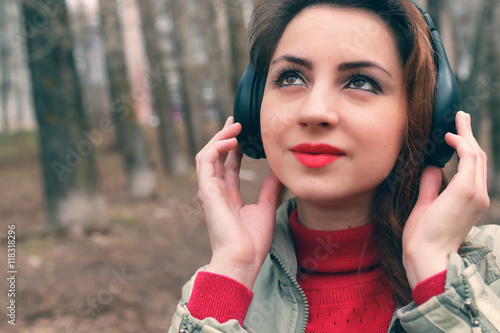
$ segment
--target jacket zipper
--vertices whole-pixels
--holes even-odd
[[[479,317],[479,311],[474,301],[470,298],[468,298],[463,302],[461,307],[463,311],[469,315],[471,321],[472,327],[472,332],[475,333],[482,333],[482,330],[480,326]]]
[[[306,329],[309,313],[308,301],[303,290],[298,283],[295,277],[292,276],[292,275],[284,264],[283,262],[276,254],[270,253],[270,255],[276,259],[285,273],[298,291],[304,303],[305,308],[304,319],[300,332],[300,333],[304,333]]]

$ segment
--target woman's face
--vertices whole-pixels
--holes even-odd
[[[407,104],[402,68],[393,35],[385,23],[376,16],[360,10],[325,7],[310,7],[298,14],[287,26],[271,59],[261,110],[261,127],[266,155],[271,168],[280,181],[300,199],[329,205],[347,200],[369,203],[376,187],[390,174],[402,145],[406,121]]]

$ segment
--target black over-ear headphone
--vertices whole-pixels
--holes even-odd
[[[426,164],[442,167],[450,160],[455,151],[446,143],[444,137],[448,131],[456,134],[455,115],[461,108],[460,92],[441,39],[429,14],[414,0],[410,0],[422,14],[430,29],[435,53],[435,62],[437,66],[437,85],[436,98],[430,137],[424,146],[425,160]],[[242,131],[237,137],[240,149],[248,156],[256,159],[265,158],[265,154],[262,141],[260,125],[260,109],[264,92],[266,77],[258,74],[252,64],[250,63],[244,73],[237,88],[234,106],[234,121],[242,124]]]

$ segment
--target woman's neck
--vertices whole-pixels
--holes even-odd
[[[363,226],[372,222],[370,218],[370,208],[371,200],[344,200],[346,201],[324,204],[326,203],[318,203],[304,200],[296,197],[299,222],[305,227],[312,230],[330,231],[343,230]]]

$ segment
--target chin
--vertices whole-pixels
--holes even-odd
[[[372,199],[376,189],[380,182],[376,181],[363,184],[365,186],[360,186],[359,182],[352,184],[349,183],[339,184],[339,182],[332,182],[326,185],[324,181],[319,184],[309,181],[303,183],[299,183],[295,180],[292,180],[291,184],[282,183],[299,199],[320,206],[328,206],[333,207],[339,204],[344,203],[359,204],[364,205],[370,203]]]
[[[312,202],[323,205],[330,205],[337,201],[341,201],[346,198],[350,196],[350,194],[340,190],[339,188],[334,189],[327,187],[323,186],[319,188],[316,186],[294,186],[290,187],[287,187],[296,197],[300,199],[308,202]]]

